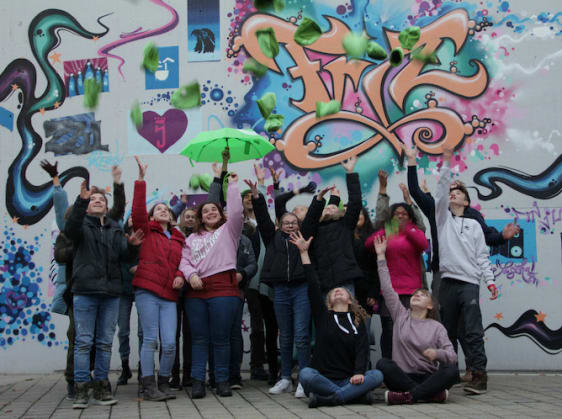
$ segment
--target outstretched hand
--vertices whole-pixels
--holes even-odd
[[[354,155],[349,158],[348,159],[341,162],[342,166],[343,166],[347,173],[352,173],[357,162],[357,156]]]
[[[40,162],[40,167],[49,174],[51,178],[58,176],[58,162],[57,162],[53,165],[47,160],[45,159]]]
[[[122,170],[119,165],[116,165],[112,166],[112,175],[114,183],[119,184],[121,183]]]
[[[323,188],[317,196],[317,200],[321,201],[324,197],[326,193],[335,189],[335,185],[334,185],[327,187]]]
[[[80,192],[80,198],[86,200],[90,199],[92,192],[91,190],[87,189],[87,185],[85,180],[81,183]]]
[[[302,253],[307,252],[313,239],[313,237],[311,237],[307,240],[305,240],[300,231],[296,231],[298,232],[292,232],[290,235],[290,242],[296,246],[299,250]]]
[[[445,144],[442,146],[443,150],[443,158],[444,162],[449,162],[451,159],[454,151],[454,147],[453,147],[448,144]]]
[[[130,235],[126,234],[127,239],[129,243],[133,246],[138,246],[143,243],[144,238],[144,234],[142,230],[138,229],[131,234]]]
[[[139,172],[138,179],[139,181],[143,181],[145,177],[148,165],[147,164],[143,165],[140,160],[138,156],[135,156],[135,159],[137,163]]]
[[[277,171],[272,167],[274,166],[269,166],[270,173],[272,177],[273,181],[274,184],[279,183],[279,180],[283,170],[284,169],[280,169],[279,171]]]
[[[264,169],[262,165],[257,163],[254,163],[254,169],[256,176],[256,178],[258,182],[260,185],[264,185],[265,183],[265,173]]]
[[[231,156],[230,155],[230,151],[228,146],[221,152],[222,156],[223,164],[225,164],[229,162]]]
[[[400,185],[399,186],[403,194],[404,202],[405,202],[409,205],[412,205],[412,201],[410,196],[408,188],[404,183],[400,183]]]
[[[377,256],[382,256],[384,257],[386,251],[387,245],[387,241],[386,237],[382,236],[376,236],[374,241],[374,245]]]
[[[382,169],[378,171],[379,188],[379,192],[385,194],[386,192],[388,177],[388,173]]]
[[[417,147],[414,143],[414,147],[410,147],[404,143],[403,148],[404,152],[408,160],[408,165],[412,166],[416,165]]]
[[[244,179],[244,181],[251,191],[252,197],[257,199],[259,197],[259,193],[257,187],[257,183],[255,182],[253,182],[249,179]]]
[[[514,223],[510,223],[506,225],[502,231],[502,235],[505,240],[508,240],[512,238],[517,234],[520,232],[520,227],[518,224]]]
[[[231,172],[228,180],[229,184],[234,184],[238,182],[238,178],[239,179],[237,174],[233,172]]]

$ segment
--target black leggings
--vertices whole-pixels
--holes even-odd
[[[426,400],[446,389],[448,389],[458,381],[459,374],[457,366],[452,364],[445,364],[441,363],[438,370],[433,373],[422,373],[418,374],[406,373],[391,359],[382,358],[377,363],[376,368],[382,372],[384,376],[384,382],[389,390],[400,392],[410,392],[413,401]]]

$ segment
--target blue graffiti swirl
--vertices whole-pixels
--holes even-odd
[[[490,195],[484,195],[476,188],[479,199],[485,201],[493,199],[502,194],[502,188],[496,183],[502,183],[517,191],[537,199],[551,199],[558,195],[562,192],[562,155],[560,155],[547,169],[536,175],[531,175],[514,169],[495,167],[483,169],[474,175],[474,182],[491,190]]]

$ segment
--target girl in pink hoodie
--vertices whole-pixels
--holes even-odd
[[[240,292],[237,284],[242,278],[236,271],[237,251],[244,220],[241,195],[237,186],[238,175],[231,173],[227,194],[228,219],[218,203],[208,202],[200,206],[197,211],[197,224],[193,232],[186,240],[179,268],[189,284],[185,294],[185,309],[188,314],[192,335],[192,398],[205,398],[205,383],[209,344],[213,344],[217,393],[220,397],[227,397],[232,395],[229,383],[230,333],[237,309],[240,303]]]
[[[386,257],[392,281],[392,286],[405,306],[409,307],[410,298],[414,291],[422,287],[422,275],[420,261],[420,256],[428,246],[428,242],[423,231],[416,226],[416,219],[412,207],[405,203],[397,203],[390,207],[390,216],[398,225],[398,233],[387,236],[385,229],[379,230],[371,235],[365,242],[365,248],[375,254],[374,241],[376,237],[386,237],[388,241],[386,252]],[[384,302],[384,296],[381,306],[381,323],[382,327],[381,344],[381,351],[384,358],[392,358],[392,334],[393,326],[392,319]]]

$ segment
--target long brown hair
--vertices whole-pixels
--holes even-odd
[[[330,304],[330,297],[335,288],[344,288],[348,294],[351,300],[351,303],[349,303],[349,310],[353,313],[354,317],[354,325],[357,326],[369,316],[365,310],[358,302],[356,298],[344,287],[336,287],[329,291],[326,297],[326,306],[330,309],[332,308]]]
[[[197,207],[196,214],[196,223],[193,232],[199,234],[203,231],[205,231],[205,227],[202,221],[202,211],[204,206],[210,204],[215,205],[218,210],[220,214],[221,218],[217,224],[216,229],[223,225],[226,221],[226,217],[223,210],[221,205],[219,203],[211,202],[206,202],[201,204]]]

